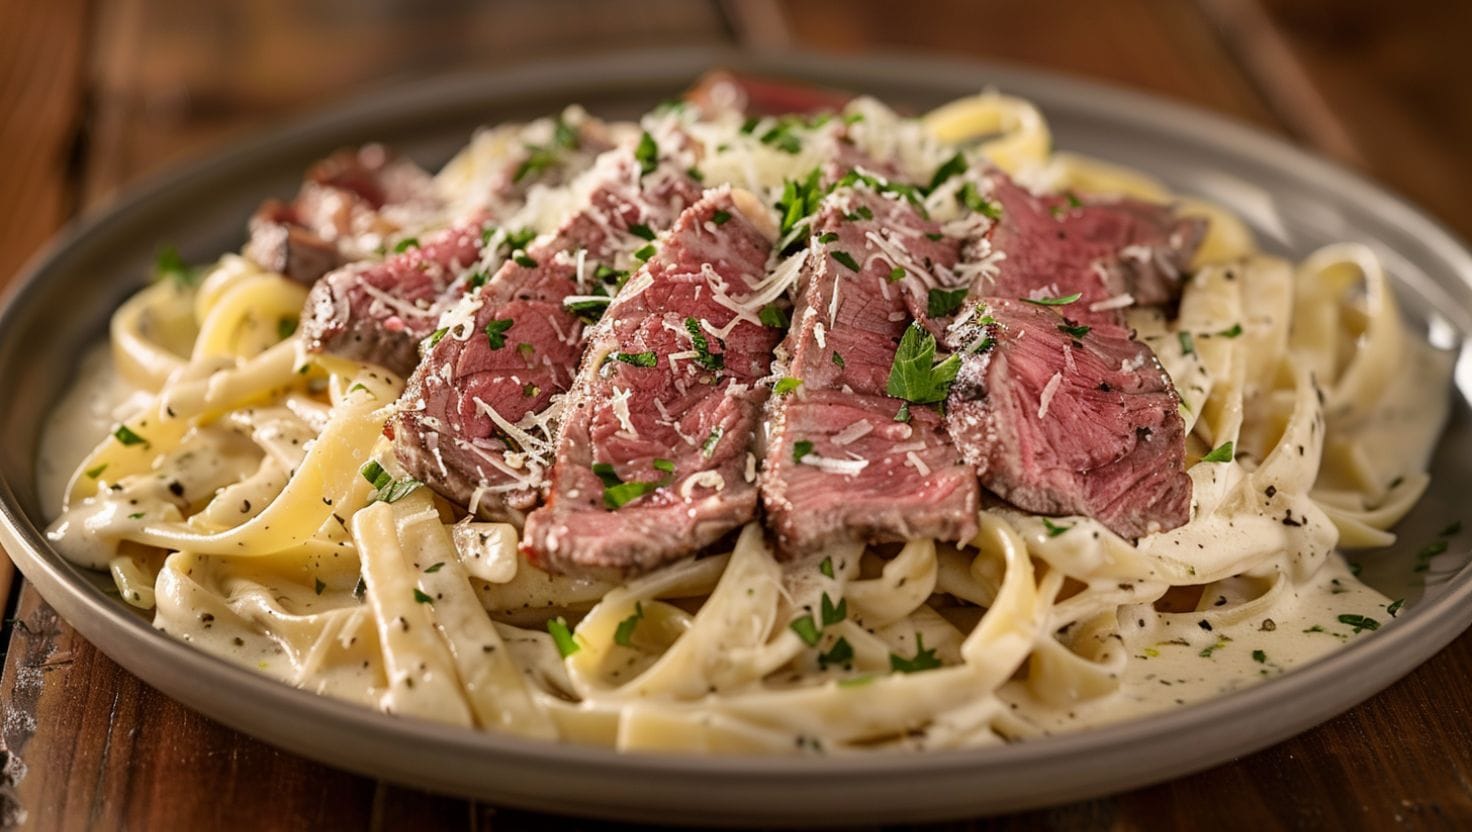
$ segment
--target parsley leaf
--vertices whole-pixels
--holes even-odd
[[[644,611],[642,607],[642,602],[636,602],[634,613],[624,619],[617,625],[614,637],[615,643],[627,647],[632,647],[632,636],[639,623],[644,618]]]
[[[1043,306],[1060,306],[1070,304],[1077,301],[1082,297],[1082,293],[1077,292],[1069,295],[1056,297],[1026,298],[1021,299],[1026,303]]]
[[[564,618],[560,616],[546,621],[546,628],[553,639],[560,656],[564,659],[580,651],[580,646],[576,641]]]
[[[1214,463],[1227,462],[1231,462],[1234,458],[1234,443],[1231,441],[1227,441],[1213,450],[1209,453],[1201,458],[1201,462],[1210,462]]]
[[[644,131],[635,150],[635,159],[640,165],[641,175],[650,173],[656,168],[658,161],[658,147],[649,131]]]
[[[628,364],[640,367],[651,368],[657,366],[657,355],[652,351],[646,351],[637,353],[615,352],[610,354],[610,358]]]
[[[830,253],[832,258],[854,272],[859,272],[860,268],[855,259],[848,253],[844,251],[834,251]]]
[[[1042,521],[1049,538],[1057,537],[1072,529],[1073,525],[1065,526],[1056,524],[1048,518],[1044,517]]]
[[[127,446],[140,445],[148,446],[149,442],[143,437],[136,433],[125,425],[120,424],[112,434],[122,445]]]
[[[936,169],[926,191],[932,192],[951,177],[959,175],[965,172],[968,166],[964,156],[958,152]]]
[[[1080,339],[1087,335],[1091,330],[1091,326],[1078,324],[1068,318],[1064,318],[1064,323],[1058,325],[1058,329],[1071,337],[1075,339]]]
[[[781,396],[786,395],[798,389],[803,383],[801,379],[790,377],[784,377],[775,383],[773,390],[774,394]]]
[[[759,319],[764,326],[777,329],[787,328],[790,324],[790,315],[785,309],[775,304],[768,304],[762,308],[759,314]]]
[[[417,237],[408,237],[400,240],[396,243],[393,249],[393,253],[402,253],[410,249],[419,247],[420,243]]]
[[[716,426],[710,433],[701,445],[702,455],[706,458],[710,458],[724,434],[724,428],[720,426]]]
[[[491,319],[483,329],[488,338],[490,349],[495,350],[501,349],[506,343],[504,333],[514,325],[514,319]]]
[[[807,646],[812,647],[817,645],[822,634],[810,614],[795,619],[789,624],[789,628],[794,631]]]
[[[702,328],[701,321],[694,317],[686,317],[684,321],[685,328],[690,335],[694,349],[697,353],[696,363],[709,370],[720,370],[724,368],[724,355],[714,354],[710,351],[708,340]]]
[[[1355,634],[1365,630],[1375,631],[1380,627],[1380,623],[1375,619],[1360,615],[1354,614],[1341,614],[1336,619],[1341,623],[1352,627]]]
[[[886,388],[888,395],[915,403],[932,403],[944,400],[960,367],[960,356],[953,355],[938,363],[934,361],[936,346],[935,338],[913,321],[903,336],[895,356]]]
[[[929,289],[927,303],[927,314],[933,318],[946,316],[955,312],[963,303],[968,291],[965,287],[957,290]]]
[[[835,606],[825,591],[821,599],[821,621],[824,628],[843,622],[847,616],[847,606],[846,599],[841,598]]]
[[[828,651],[819,655],[818,659],[821,670],[831,665],[846,665],[852,662],[855,654],[851,644],[843,637],[839,637]]]
[[[1186,331],[1180,331],[1177,335],[1181,350],[1183,355],[1192,355],[1195,351],[1194,338],[1190,332]]]
[[[731,215],[730,212],[723,210],[717,210],[712,215],[711,220],[715,225],[719,226],[723,225],[731,219]]]
[[[425,593],[416,586],[413,591],[414,599],[417,602],[422,604],[426,603],[433,604],[433,597]]]
[[[827,556],[819,565],[819,570],[821,574],[831,579],[835,578],[835,572],[831,556]]]
[[[916,653],[913,659],[906,659],[896,654],[890,653],[890,663],[892,671],[909,674],[934,669],[941,667],[941,663],[937,657],[934,649],[925,649],[923,642],[923,634],[916,631]]]
[[[800,462],[805,457],[813,452],[814,447],[813,442],[806,440],[799,440],[794,443],[792,455],[794,463]]]

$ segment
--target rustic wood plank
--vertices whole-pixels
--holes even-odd
[[[1107,3],[1078,0],[1042,3],[1025,0],[992,0],[983,4],[962,0],[940,0],[913,8],[879,0],[786,0],[785,7],[794,42],[837,52],[860,52],[878,47],[951,52],[993,60],[1011,61],[1120,83],[1201,105],[1262,125],[1280,126],[1242,75],[1202,14],[1192,4],[1153,0],[1117,0]]]
[[[87,198],[93,201],[135,177],[289,115],[386,84],[432,74],[500,66],[521,61],[584,54],[598,49],[669,45],[713,45],[728,42],[729,30],[713,3],[678,0],[630,0],[589,4],[578,0],[504,0],[493,4],[456,0],[426,4],[397,0],[365,4],[351,0],[319,0],[307,6],[290,0],[274,0],[220,5],[181,0],[115,0],[101,5],[98,31],[102,33],[92,74],[98,103],[96,147],[88,173]]]
[[[1411,197],[1467,236],[1472,233],[1472,159],[1465,150],[1472,145],[1472,99],[1464,87],[1472,72],[1472,53],[1465,45],[1472,28],[1472,3],[1419,1],[1388,4],[1334,0],[1213,0],[1205,4],[1219,22],[1225,41],[1244,57],[1243,63],[1279,113],[1300,113],[1300,132],[1324,152],[1363,169]],[[1325,114],[1341,126],[1342,140],[1324,134]],[[1306,84],[1322,102],[1317,104],[1303,91]],[[1282,83],[1299,76],[1304,83]]]
[[[0,202],[0,283],[8,281],[41,243],[65,220],[72,207],[70,156],[80,124],[79,116],[83,90],[83,57],[86,44],[86,3],[81,0],[61,0],[43,3],[12,3],[0,8],[0,98],[8,115],[0,120],[0,177],[5,187],[5,199]]]

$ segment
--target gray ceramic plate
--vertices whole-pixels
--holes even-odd
[[[1365,577],[1392,597],[1410,596],[1401,618],[1328,658],[1246,691],[1137,722],[1014,746],[916,756],[782,759],[621,756],[599,749],[539,744],[400,719],[304,693],[219,661],[158,633],[48,548],[33,473],[37,435],[82,349],[102,337],[109,312],[146,279],[151,254],[160,243],[177,242],[187,258],[202,261],[241,244],[245,218],[263,197],[291,193],[308,163],[339,145],[373,139],[391,142],[428,164],[442,163],[476,125],[549,113],[572,101],[610,117],[630,117],[675,94],[706,67],[725,65],[864,91],[917,111],[989,85],[1036,100],[1054,126],[1057,144],[1151,171],[1179,190],[1217,200],[1246,216],[1269,248],[1296,256],[1332,240],[1365,240],[1378,248],[1395,274],[1406,313],[1452,348],[1472,329],[1472,257],[1444,228],[1390,193],[1273,139],[1195,110],[1092,84],[993,66],[898,57],[832,58],[757,56],[685,51],[594,58],[392,88],[301,122],[157,180],[72,228],[34,264],[0,316],[0,436],[0,541],[47,600],[90,641],[144,680],[215,719],[285,748],[362,773],[507,804],[577,814],[682,823],[818,823],[912,821],[1003,811],[1083,798],[1182,775],[1261,748],[1338,714],[1386,686],[1443,647],[1472,621],[1472,575],[1463,552],[1440,557],[1429,587],[1412,580],[1411,554],[1459,509],[1472,481],[1472,429],[1462,392],[1435,465],[1433,490],[1404,525],[1403,547],[1366,557]],[[1462,390],[1472,392],[1472,363],[1461,361]]]

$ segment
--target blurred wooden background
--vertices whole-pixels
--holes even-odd
[[[1370,0],[910,0],[598,0],[361,0],[5,0],[0,11],[0,280],[8,280],[63,222],[143,175],[290,116],[388,81],[613,48],[731,44],[851,53],[897,47],[1012,61],[1098,78],[1197,104],[1286,136],[1400,190],[1467,237],[1472,235],[1472,3],[1413,0],[1389,4]],[[2,638],[0,819],[34,828],[231,828],[512,829],[553,827],[570,821],[435,796],[327,769],[246,738],[186,710],[122,671],[75,634],[26,586],[12,591]],[[1271,749],[1201,774],[1128,794],[1024,815],[948,825],[954,829],[1199,827],[1204,828],[1435,828],[1472,824],[1472,636],[1465,636],[1407,679],[1341,718]]]

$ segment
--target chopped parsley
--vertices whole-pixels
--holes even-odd
[[[1256,662],[1261,664],[1267,662],[1267,657],[1265,652],[1260,649],[1256,649],[1251,652],[1252,659]]]
[[[1460,533],[1462,529],[1462,523],[1459,519],[1451,523],[1438,533],[1438,536],[1445,537],[1453,537]]]
[[[1448,543],[1444,540],[1439,540],[1431,543],[1421,549],[1416,556],[1416,564],[1413,571],[1420,572],[1424,572],[1429,570],[1430,564],[1430,560],[1434,557],[1443,553],[1448,550]]]
[[[1229,328],[1215,333],[1219,336],[1229,338],[1235,338],[1241,335],[1244,332],[1242,326],[1238,323]]]
[[[617,625],[614,637],[615,643],[626,647],[632,647],[632,636],[639,623],[644,617],[642,602],[636,601],[634,613],[624,619]]]
[[[612,299],[599,298],[599,299],[578,300],[574,301],[565,299],[563,303],[565,308],[586,323],[593,323],[600,319]]]
[[[635,353],[630,353],[618,351],[610,354],[610,358],[617,361],[635,366],[647,368],[651,368],[657,366],[657,355],[652,351],[647,351]]]
[[[632,234],[637,237],[647,241],[654,241],[658,235],[647,225],[637,223],[630,226],[628,230]]]
[[[136,512],[128,515],[129,519],[136,520],[141,519],[145,516],[145,512]]]
[[[369,502],[381,501],[387,503],[393,503],[408,495],[421,486],[420,482],[411,478],[397,480],[375,460],[369,460],[360,469],[360,474],[376,489]]]
[[[932,192],[947,180],[965,172],[968,166],[964,156],[959,151],[936,169],[925,191]]]
[[[1186,331],[1180,331],[1177,335],[1181,350],[1183,355],[1192,355],[1195,351],[1194,338],[1190,332]]]
[[[816,646],[821,638],[821,633],[812,616],[808,614],[795,619],[788,625],[808,647]]]
[[[709,342],[702,328],[701,321],[694,317],[686,317],[684,321],[685,327],[691,338],[693,346],[697,354],[696,362],[701,366],[710,370],[717,371],[724,368],[724,355],[711,353],[709,346]]]
[[[833,364],[840,368],[845,368],[845,360],[841,354],[837,351],[832,351],[831,360]]]
[[[1079,324],[1065,317],[1063,324],[1056,325],[1058,329],[1071,337],[1075,339],[1081,339],[1091,331],[1091,326]]]
[[[893,418],[895,422],[907,423],[911,420],[911,416],[909,402],[902,402]]]
[[[827,232],[818,237],[818,243],[825,245],[829,243],[837,241],[839,239],[839,235],[835,232]]]
[[[651,466],[656,470],[666,473],[674,474],[675,468],[675,464],[672,460],[663,458],[657,458],[652,461]]]
[[[643,246],[634,252],[633,256],[642,262],[646,262],[654,257],[657,252],[657,247],[651,243]]]
[[[402,239],[396,243],[393,249],[394,253],[402,253],[412,248],[417,248],[420,244],[417,237],[408,237]]]
[[[512,258],[516,264],[524,268],[532,269],[538,267],[538,262],[523,252]]]
[[[88,478],[93,479],[97,479],[108,468],[108,463],[104,463],[86,470],[85,473]]]
[[[518,166],[513,175],[513,182],[518,183],[530,175],[539,175],[544,171],[557,165],[561,161],[558,152],[550,148],[528,146],[528,155]]]
[[[964,301],[968,290],[963,288],[953,290],[929,289],[927,303],[927,314],[932,317],[941,317],[949,315],[958,310]]]
[[[813,442],[806,440],[799,440],[794,443],[792,455],[794,463],[800,462],[805,457],[813,452],[814,446]]]
[[[711,220],[715,225],[719,226],[723,225],[731,219],[731,215],[730,212],[723,210],[717,210],[712,215]]]
[[[893,283],[897,282],[903,279],[907,276],[907,271],[902,267],[896,266],[888,273],[887,278],[888,282]]]
[[[823,195],[819,182],[820,170],[815,167],[804,180],[786,180],[783,193],[775,205],[781,216],[778,247],[783,255],[792,253],[801,246],[802,238],[807,235],[807,225],[802,221],[816,210]]]
[[[560,656],[565,659],[579,651],[580,646],[576,641],[564,618],[559,615],[557,618],[549,619],[546,623],[546,627],[555,644]]]
[[[541,391],[540,386],[529,382],[522,385],[522,394],[524,398],[535,398],[540,395]]]
[[[860,268],[855,259],[849,253],[839,250],[830,253],[832,258],[854,272],[859,272]]]
[[[847,599],[841,598],[835,606],[825,591],[821,599],[821,621],[824,628],[843,622],[847,616]]]
[[[433,597],[416,587],[413,590],[413,597],[416,602],[422,604],[433,604]]]
[[[112,434],[122,445],[127,446],[140,445],[148,446],[149,442],[143,437],[136,433],[125,425],[120,424]]]
[[[1072,525],[1065,526],[1054,523],[1049,518],[1043,517],[1042,521],[1049,538],[1053,538],[1059,536],[1072,529]]]
[[[192,267],[185,264],[176,248],[172,246],[164,246],[158,250],[155,258],[154,269],[155,280],[170,280],[179,289],[189,288],[195,285],[207,270],[202,267]]]
[[[1400,598],[1392,602],[1385,607],[1388,615],[1393,618],[1397,617],[1399,612],[1404,604],[1404,598]]]
[[[1082,296],[1081,292],[1076,292],[1069,295],[1055,297],[1025,298],[1021,299],[1026,303],[1043,306],[1059,306],[1071,304],[1079,300]]]
[[[971,211],[981,214],[993,220],[1001,219],[1002,209],[1000,205],[989,201],[978,192],[972,183],[967,182],[957,194],[957,201]]]
[[[777,395],[781,396],[786,395],[798,389],[803,383],[801,379],[790,377],[783,377],[776,382],[773,388],[773,392]]]
[[[1337,616],[1338,621],[1353,628],[1353,632],[1357,634],[1363,630],[1368,630],[1373,631],[1379,629],[1380,623],[1375,619],[1360,615],[1354,614],[1342,614]]]
[[[918,323],[912,322],[903,335],[892,365],[886,388],[887,394],[913,403],[932,403],[944,400],[960,367],[960,356],[953,355],[938,363],[934,362],[936,343],[934,336],[925,331]]]
[[[425,574],[433,574],[439,572],[445,564],[443,561],[439,561],[423,570]]]
[[[1201,462],[1209,462],[1213,463],[1230,462],[1234,459],[1234,443],[1231,441],[1227,441],[1210,452],[1201,458]]]
[[[280,340],[285,340],[289,338],[296,332],[299,322],[297,317],[283,316],[278,321],[277,330]]]
[[[425,340],[427,347],[432,348],[439,343],[448,332],[448,328],[439,328],[433,332]]]
[[[640,167],[641,175],[650,173],[656,168],[658,161],[658,146],[649,131],[644,131],[635,149],[634,156]]]
[[[710,433],[701,445],[702,455],[706,458],[710,458],[724,434],[724,428],[720,426],[716,426]]]
[[[890,654],[890,664],[892,671],[906,674],[939,668],[941,664],[934,650],[925,648],[923,641],[923,634],[916,631],[916,653],[914,658],[908,659],[893,653]]]
[[[657,482],[637,481],[623,482],[610,463],[594,463],[591,469],[604,485],[603,500],[605,507],[611,510],[616,510],[637,499],[655,491],[669,482],[668,476]],[[673,463],[668,460],[656,459],[652,466],[668,474],[672,473]],[[665,463],[670,470],[666,470],[660,463]]]
[[[819,563],[819,570],[821,574],[831,579],[835,578],[835,573],[831,556],[827,556]]]
[[[819,655],[818,660],[821,669],[826,669],[831,665],[847,665],[852,662],[855,654],[851,644],[843,637],[839,637],[829,650]]]
[[[764,326],[777,329],[787,328],[790,324],[790,316],[787,310],[775,304],[768,304],[760,310],[759,319]]]
[[[553,140],[555,145],[570,150],[577,150],[580,145],[578,134],[571,126],[559,118],[555,123]]]
[[[506,342],[503,334],[514,325],[514,319],[491,319],[485,327],[484,332],[488,338],[490,349],[498,350],[504,347]]]

